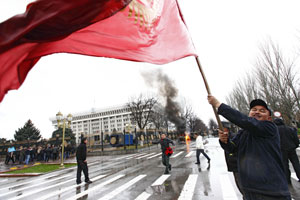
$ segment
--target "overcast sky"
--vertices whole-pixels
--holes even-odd
[[[123,104],[132,96],[156,91],[146,85],[141,74],[146,71],[161,69],[174,81],[179,91],[179,95],[184,97],[201,119],[207,124],[210,118],[215,118],[212,109],[206,100],[207,94],[194,57],[189,57],[164,65],[156,65],[145,63],[139,63],[113,59],[66,54],[57,54],[42,58],[30,72],[20,89],[8,93],[0,104],[0,137],[12,139],[16,130],[24,125],[27,120],[31,119],[44,138],[49,138],[54,130],[49,118],[54,116],[60,110],[63,114],[74,113],[89,110],[93,107],[98,108],[103,108]],[[236,81],[244,76],[246,72],[250,71],[259,53],[259,45],[270,38],[282,48],[285,54],[294,58],[300,42],[300,14],[299,10],[300,0],[226,0],[214,0],[210,1],[198,0],[179,0],[180,5],[198,54],[212,92],[220,101],[225,102],[225,98],[232,89]],[[10,0],[8,1],[0,1],[0,18],[1,22],[17,14],[24,12],[27,4],[33,1],[27,0]]]

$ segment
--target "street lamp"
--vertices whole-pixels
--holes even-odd
[[[70,128],[70,126],[72,119],[72,115],[70,114],[67,115],[67,118],[65,118],[61,112],[58,112],[56,115],[57,123],[59,129],[60,125],[59,125],[62,120],[63,120],[63,125],[62,123],[63,128],[62,139],[62,145],[61,162],[61,167],[64,168],[64,146],[65,134],[66,122],[67,119],[68,123],[68,128]]]

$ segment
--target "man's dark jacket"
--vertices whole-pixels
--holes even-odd
[[[225,156],[225,160],[227,165],[227,170],[231,172],[238,172],[237,161],[237,153],[235,152],[230,153],[226,151],[224,152]],[[231,132],[228,133],[229,139],[232,139],[237,135]]]
[[[87,155],[86,151],[87,152],[86,144],[82,141],[80,145],[77,147],[76,156],[77,161],[85,161],[86,159],[86,153]]]
[[[170,143],[174,145],[173,141],[166,137],[166,138],[160,140],[161,149],[164,154],[165,150],[166,152],[167,146],[168,148]]]
[[[229,152],[237,152],[238,160],[238,171],[240,175],[242,187],[245,191],[258,193],[275,196],[289,196],[288,184],[284,174],[280,146],[280,140],[278,130],[275,124],[270,121],[260,121],[254,118],[245,115],[222,103],[218,109],[218,113],[233,123],[242,128],[235,137],[226,144],[220,141],[222,148]]]
[[[283,120],[279,119],[275,119],[274,122],[278,127],[279,132],[280,136],[281,144],[281,149],[287,151],[293,150],[297,148],[299,145],[299,139],[297,135],[297,131],[295,128],[287,126],[284,124]]]

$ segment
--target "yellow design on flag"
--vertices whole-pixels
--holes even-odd
[[[147,30],[151,29],[158,20],[161,15],[162,10],[163,6],[163,1],[161,0],[134,0],[129,4],[128,9],[128,16],[130,19],[134,18],[134,23],[139,25],[140,27],[141,28],[145,28],[143,29]]]

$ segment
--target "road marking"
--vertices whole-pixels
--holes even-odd
[[[28,193],[23,194],[23,193],[20,195],[16,197],[9,199],[10,200],[17,200],[21,198],[23,198],[30,195],[35,194],[44,190],[47,190],[54,187],[65,184],[66,183],[71,181],[75,181],[76,178],[72,178],[74,179],[70,179],[66,181],[62,182],[52,185],[50,185],[50,186],[35,190],[31,191]]]
[[[111,199],[115,196],[128,188],[137,182],[147,176],[145,175],[140,175],[130,181],[114,190],[103,197],[97,200],[107,200]]]
[[[113,160],[118,160],[123,159],[137,155],[135,154],[131,154],[133,155],[129,155],[121,157],[115,159]]]
[[[198,176],[197,174],[192,174],[188,177],[187,181],[186,181],[184,186],[178,199],[179,200],[191,200],[193,197],[194,192]]]
[[[3,182],[9,180],[7,179],[3,179],[5,180],[0,180],[0,182]]]
[[[144,158],[148,156],[150,156],[156,153],[154,151],[153,153],[147,154],[140,157],[135,158],[138,159]]]
[[[131,157],[126,158],[126,159],[130,159],[138,157],[146,154],[147,153],[139,153],[141,154],[131,156]]]
[[[140,194],[135,200],[146,200],[152,195],[146,192],[144,192]]]
[[[195,152],[193,151],[189,152],[185,157],[191,157],[191,155]]]
[[[159,177],[151,186],[153,186],[162,185],[167,178],[171,176],[169,175],[163,175]]]
[[[156,154],[152,156],[147,158],[148,159],[150,159],[158,156],[162,154],[163,153],[159,153],[157,154]]]
[[[90,192],[95,191],[93,190],[97,190],[102,187],[115,181],[125,176],[126,175],[119,175],[106,181],[92,188],[78,194],[74,196],[67,199],[68,200],[72,200],[77,199],[83,196],[84,196]]]
[[[171,156],[171,158],[175,158],[183,153],[183,151],[180,152],[173,156]]]
[[[24,190],[32,187],[39,186],[43,184],[52,182],[57,180],[60,179],[70,176],[71,175],[66,175],[64,176],[55,178],[48,181],[42,182],[35,184],[31,185],[15,190],[5,193],[0,194],[0,197],[3,196],[14,193],[21,191],[25,191]],[[21,185],[23,185],[22,183]]]
[[[298,177],[297,177],[295,172],[293,172],[292,174],[291,172],[291,177],[296,180],[298,181]]]
[[[43,179],[50,178],[58,176],[57,174],[55,175],[50,175],[45,177],[41,177],[36,179],[32,179],[28,181],[22,183],[16,184],[18,185],[9,186],[5,188],[1,188],[0,190],[8,189],[24,185],[32,183],[34,181],[40,180]]]
[[[220,174],[220,179],[221,187],[223,195],[223,199],[226,200],[238,200],[238,198],[237,197],[234,189],[229,178],[228,174],[222,174],[221,176]]]
[[[81,182],[83,183],[76,185],[78,184],[75,184],[73,185],[62,189],[54,192],[55,193],[51,193],[41,197],[39,197],[39,200],[44,200],[56,195],[60,194],[64,192],[72,189],[73,188],[77,188],[75,187],[81,186],[86,184],[85,182]],[[93,182],[98,180],[108,175],[100,175],[96,177],[91,179],[92,182],[93,180]]]

